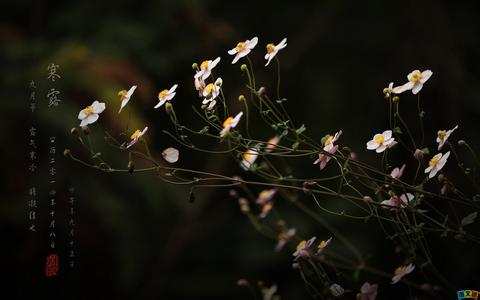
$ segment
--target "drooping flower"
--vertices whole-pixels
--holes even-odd
[[[170,163],[174,163],[178,161],[179,157],[179,151],[176,149],[172,147],[169,147],[162,152],[162,156],[164,159],[166,161]]]
[[[121,105],[119,110],[118,113],[120,113],[127,104],[137,87],[138,86],[134,85],[128,91],[124,90],[120,90],[122,91],[118,92],[118,96],[120,97]]]
[[[287,229],[289,230],[283,229],[278,235],[278,241],[275,247],[275,251],[280,251],[291,238],[292,237],[296,234],[296,229],[294,228]]]
[[[293,254],[296,260],[300,258],[307,258],[310,256],[309,251],[309,249],[316,239],[316,237],[312,237],[312,238],[307,241],[308,240],[303,240],[297,245],[296,250]]]
[[[421,73],[418,69],[413,71],[407,75],[408,81],[407,83],[401,86],[394,88],[393,91],[394,93],[398,94],[411,89],[413,94],[416,94],[422,89],[423,85],[431,76],[433,74],[431,70],[426,70],[422,72]]]
[[[339,139],[342,134],[342,130],[341,130],[337,132],[336,132],[334,136],[330,135],[327,135],[323,137],[321,141],[322,141],[324,148],[325,151],[328,151],[328,147],[333,147],[335,142]]]
[[[261,205],[262,205],[270,201],[273,197],[277,191],[276,189],[265,189],[267,190],[262,190],[259,194],[256,200],[256,204]]]
[[[370,284],[369,282],[365,282],[362,286],[360,292],[361,293],[357,293],[356,298],[356,300],[375,300],[378,292],[378,284]]]
[[[126,148],[130,148],[132,146],[136,143],[137,143],[140,138],[147,132],[148,128],[149,127],[145,127],[141,132],[138,128],[131,136],[131,141],[127,146]]]
[[[458,128],[458,125],[456,125],[453,129],[447,130],[440,130],[437,132],[437,136],[436,141],[438,144],[438,150],[440,150],[444,145],[448,139],[451,134]]]
[[[270,212],[273,208],[273,203],[272,201],[268,201],[262,205],[261,210],[259,217],[261,218],[265,218]]]
[[[440,153],[439,153],[432,157],[429,162],[429,167],[425,168],[425,173],[429,173],[429,178],[433,178],[444,166],[445,165],[450,154],[450,150],[444,154]]]
[[[375,150],[378,154],[386,150],[384,149],[390,148],[394,143],[394,139],[392,136],[392,132],[391,130],[387,130],[380,134],[375,134],[372,140],[366,143],[368,151],[369,150]]]
[[[380,204],[385,205],[391,207],[389,209],[393,210],[397,208],[403,208],[407,207],[410,202],[410,201],[414,199],[414,195],[410,193],[404,193],[406,194],[402,194],[399,196],[395,195],[391,196],[391,198],[387,200],[382,201]],[[382,208],[386,208],[388,207],[384,207]]]
[[[200,70],[195,74],[195,78],[201,78],[201,80],[206,80],[211,74],[211,72],[219,62],[220,61],[220,57],[218,57],[214,60],[204,60],[200,65]]]
[[[213,108],[216,103],[215,99],[219,96],[223,82],[222,78],[217,78],[215,82],[216,83],[210,83],[206,85],[202,92],[203,97],[205,97],[203,101],[202,102],[203,105],[209,104],[207,109],[210,110]]]
[[[99,114],[103,112],[104,111],[106,107],[105,103],[97,101],[94,101],[92,104],[79,112],[78,119],[81,120],[80,127],[83,127],[93,123],[97,121],[99,117]]]
[[[223,124],[223,128],[220,133],[220,137],[224,137],[229,133],[231,129],[235,128],[238,124],[243,114],[243,112],[240,112],[234,117],[231,116],[226,119]]]
[[[332,237],[331,237],[327,240],[322,240],[318,246],[317,245],[317,250],[316,255],[317,255],[321,254],[324,250],[330,243],[332,239]]]
[[[252,165],[256,160],[258,157],[258,151],[255,149],[249,149],[242,154],[242,160],[240,164],[243,169],[247,171],[248,170],[249,170]]]
[[[159,91],[158,98],[159,102],[154,108],[156,109],[160,107],[167,101],[169,101],[173,99],[176,93],[175,91],[178,86],[178,84],[174,84],[169,90],[165,89],[160,92]]]
[[[266,48],[267,54],[266,52],[265,58],[267,61],[268,62],[264,65],[267,66],[269,66],[268,65],[278,52],[287,46],[287,38],[285,38],[277,45],[275,45],[272,43],[267,44]]]
[[[395,168],[391,171],[390,176],[394,179],[398,179],[402,176],[406,166],[406,164],[404,164],[399,168]]]
[[[234,60],[233,58],[232,64],[234,64],[241,58],[249,54],[254,47],[255,47],[258,42],[258,39],[259,38],[255,37],[250,40],[242,41],[244,42],[239,42],[236,46],[236,47],[228,51],[228,54],[233,55],[235,55]]]
[[[391,284],[394,284],[401,280],[404,276],[412,272],[415,268],[416,267],[412,264],[407,265],[409,266],[401,266],[396,269],[392,278],[392,280]]]
[[[330,156],[333,155],[338,149],[338,145],[329,144],[328,146],[324,147],[324,150],[329,154],[319,153],[318,155],[318,159],[314,161],[313,165],[318,163],[320,167],[320,170],[323,170],[332,157]]]
[[[275,136],[271,138],[267,141],[267,143],[266,147],[265,152],[269,153],[270,152],[277,146],[280,141],[280,138],[277,136]]]

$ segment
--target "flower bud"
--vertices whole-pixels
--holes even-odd
[[[238,98],[239,101],[242,102],[246,100],[245,96],[244,95],[240,95]]]
[[[78,131],[76,127],[75,127],[71,128],[70,134],[71,133],[73,135],[77,135],[78,133]]]
[[[373,199],[369,196],[364,196],[363,199],[365,202],[370,203],[368,202],[373,202]]]
[[[81,127],[82,131],[85,135],[88,135],[90,132],[90,130],[88,126],[85,126]]]
[[[65,157],[70,157],[71,156],[71,152],[70,149],[64,149],[64,152],[63,153]]]
[[[398,103],[400,98],[398,96],[394,96],[392,99],[393,104],[394,103]]]
[[[237,191],[233,189],[232,188],[229,192],[229,196],[234,198],[238,198],[239,195]]]
[[[458,140],[457,144],[458,142],[458,145],[465,145],[466,144],[465,140]]]
[[[339,297],[343,295],[344,294],[344,290],[340,285],[335,283],[336,284],[332,284],[329,289],[330,289],[331,294],[335,297]]]
[[[242,278],[237,281],[237,285],[241,287],[246,287],[250,286],[249,282],[247,282],[249,281],[243,278]]]
[[[246,64],[242,64],[240,68],[242,72],[243,71],[244,72],[248,70],[248,68]]]
[[[439,174],[437,178],[439,182],[443,182],[447,180],[446,179],[444,175],[443,174]]]
[[[165,104],[165,107],[167,114],[171,115],[173,111],[173,106],[168,100]]]
[[[259,88],[257,92],[257,95],[260,96],[264,96],[266,93],[266,88],[262,86],[262,87]]]
[[[198,70],[198,64],[197,63],[193,63],[192,65],[192,69],[194,70]]]
[[[390,89],[387,87],[383,89],[383,93],[385,94],[389,94],[390,93]]]
[[[128,171],[131,175],[134,171],[135,167],[133,161],[129,161],[127,168],[128,166]]]
[[[424,156],[424,154],[422,150],[418,149],[416,149],[414,153],[414,157],[418,160],[422,160]]]

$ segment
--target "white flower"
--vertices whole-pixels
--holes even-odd
[[[334,144],[340,137],[342,133],[341,129],[338,133],[337,131],[334,136],[330,135],[327,135],[323,137],[321,141],[323,145],[323,150],[328,154],[320,153],[318,155],[318,159],[312,164],[316,164],[319,163],[320,169],[320,170],[324,169],[326,165],[330,160],[333,154],[337,151],[339,146]]]
[[[203,91],[206,86],[206,84],[204,80],[199,77],[194,77],[194,81],[195,87],[198,92],[200,97],[204,96],[203,95]]]
[[[391,172],[390,176],[394,179],[398,179],[402,176],[406,166],[406,164],[403,164],[401,168],[394,168]]]
[[[367,144],[367,149],[370,150],[374,150],[378,153],[382,152],[386,149],[392,147],[394,144],[394,139],[392,136],[392,132],[391,130],[387,130],[380,134],[375,134],[375,135],[372,140],[370,140]]]
[[[265,189],[267,190],[262,190],[259,194],[256,200],[256,204],[261,205],[263,205],[271,200],[276,193],[278,191],[275,189]]]
[[[335,142],[339,139],[342,134],[342,130],[341,130],[337,132],[336,132],[334,136],[330,135],[327,135],[322,138],[322,142],[324,147],[323,149],[326,151],[327,151],[332,147],[333,147]]]
[[[425,168],[425,173],[429,173],[429,178],[433,178],[444,166],[450,154],[450,150],[444,154],[440,153],[439,153],[432,157],[429,162],[429,167]]]
[[[255,37],[250,40],[247,40],[243,42],[239,42],[236,47],[228,51],[228,54],[232,55],[236,55],[231,63],[234,64],[241,58],[249,54],[254,47],[255,47],[258,42],[258,39],[259,38]]]
[[[211,72],[219,62],[220,61],[220,57],[218,57],[214,60],[207,60],[203,61],[200,65],[200,71],[197,72],[194,77],[197,79],[198,78],[200,78],[202,80],[206,80],[211,74]]]
[[[205,98],[202,103],[202,104],[206,104],[218,97],[220,93],[222,84],[223,84],[223,80],[221,78],[217,78],[215,82],[216,83],[210,83],[203,88],[202,94]]]
[[[415,266],[412,264],[407,265],[409,266],[401,266],[396,269],[392,278],[392,280],[391,284],[394,284],[401,280],[401,278],[410,273],[415,269]]]
[[[103,112],[104,111],[106,107],[105,103],[97,101],[93,101],[92,105],[88,106],[84,109],[79,112],[78,119],[81,120],[80,127],[83,127],[93,123],[99,118],[99,114]]]
[[[426,70],[422,72],[421,73],[418,69],[413,71],[407,75],[409,82],[401,86],[394,88],[393,91],[394,93],[398,94],[411,89],[413,94],[416,94],[422,89],[423,85],[431,76],[433,74],[431,70]]]
[[[456,125],[453,129],[447,130],[440,130],[437,132],[437,136],[436,141],[438,144],[438,150],[440,150],[444,145],[449,137],[458,127],[458,125]]]
[[[162,156],[164,159],[166,161],[170,163],[174,163],[178,161],[179,157],[179,152],[177,149],[170,147],[169,147],[162,152]]]
[[[138,128],[131,136],[131,141],[127,146],[126,148],[130,148],[132,146],[136,143],[137,143],[140,138],[147,132],[148,128],[149,127],[145,127],[141,132]]]
[[[310,257],[309,250],[309,249],[316,239],[316,237],[313,237],[308,240],[303,240],[297,244],[296,249],[296,250],[293,254],[293,255],[295,258],[295,260],[298,260],[300,258],[306,258]]]
[[[269,288],[265,288],[261,291],[263,295],[263,300],[270,300],[274,299],[274,295],[277,291],[278,288],[276,284],[274,284]]]
[[[394,93],[393,84],[395,83],[391,82],[390,82],[387,88],[384,88],[383,93],[384,91],[385,97],[389,98],[387,97],[389,97]]]
[[[278,52],[280,50],[286,47],[287,45],[287,38],[285,38],[277,45],[275,45],[272,43],[267,44],[266,48],[267,52],[266,56],[265,54],[265,60],[266,58],[267,62],[265,65],[266,67],[275,56]]]
[[[403,194],[399,197],[395,195],[392,196],[389,200],[385,200],[380,203],[380,204],[388,206],[392,207],[390,209],[390,210],[394,210],[396,208],[403,208],[407,207],[410,202],[410,201],[414,199],[414,195],[410,193],[407,193]],[[385,208],[387,207],[382,207]]]
[[[224,137],[225,136],[229,133],[231,129],[236,127],[238,124],[243,114],[243,112],[239,112],[235,117],[231,117],[231,116],[226,119],[223,124],[223,128],[220,133],[220,137]]]
[[[174,98],[174,97],[176,93],[175,91],[178,86],[178,84],[174,84],[169,90],[165,89],[160,92],[159,91],[158,98],[159,102],[154,108],[156,109],[160,107],[167,101],[169,101]]]
[[[322,240],[317,247],[317,252],[314,254],[318,255],[322,253],[327,246],[331,243],[332,239],[332,237],[331,237],[327,240]]]
[[[119,114],[125,106],[126,106],[134,92],[137,87],[138,86],[134,85],[128,91],[124,90],[123,90],[118,93],[118,95],[120,98],[121,102],[121,106],[118,112]]]
[[[248,170],[258,157],[258,151],[255,149],[248,149],[247,151],[242,154],[242,160],[240,164],[241,166],[244,170]]]

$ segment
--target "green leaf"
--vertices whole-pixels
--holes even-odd
[[[299,142],[294,142],[296,143],[292,144],[292,148],[294,151],[297,150],[300,144]]]
[[[475,220],[478,214],[477,212],[472,212],[474,213],[471,213],[465,217],[463,218],[461,222],[462,226],[468,225],[474,223]]]
[[[206,126],[202,128],[199,132],[199,134],[204,134],[208,132],[209,130],[209,126]]]
[[[398,126],[394,128],[394,132],[398,134],[402,134],[403,133],[400,127],[399,128]]]
[[[306,131],[306,128],[304,124],[302,124],[301,127],[296,130],[296,133],[299,134],[304,133],[302,132]]]

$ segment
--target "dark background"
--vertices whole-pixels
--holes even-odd
[[[162,183],[154,174],[104,174],[78,165],[59,156],[62,178],[59,187],[75,186],[77,193],[76,268],[72,271],[63,263],[60,277],[52,280],[43,275],[45,257],[48,252],[46,234],[47,220],[39,221],[44,230],[34,235],[27,231],[27,187],[34,183],[46,191],[45,172],[33,177],[27,172],[28,130],[32,119],[28,111],[29,81],[46,82],[46,66],[52,62],[59,64],[62,77],[58,84],[63,102],[56,111],[41,109],[35,117],[45,149],[47,137],[53,133],[59,137],[58,144],[85,155],[69,134],[70,128],[78,125],[77,112],[96,99],[107,102],[107,111],[101,117],[98,126],[116,133],[124,123],[112,108],[118,105],[117,92],[134,84],[140,86],[129,104],[135,126],[149,125],[148,139],[156,153],[175,143],[160,131],[169,126],[166,113],[152,110],[157,92],[176,83],[180,84],[174,103],[178,116],[194,128],[201,128],[190,107],[199,103],[194,91],[191,64],[207,58],[223,57],[218,69],[224,79],[224,86],[234,106],[244,83],[238,64],[231,66],[227,52],[239,41],[258,36],[261,42],[252,53],[258,80],[273,91],[274,67],[263,68],[264,45],[288,37],[288,47],[279,54],[282,65],[282,94],[289,99],[288,108],[293,119],[306,125],[310,136],[319,139],[327,133],[343,129],[342,143],[358,151],[360,158],[376,164],[379,157],[364,150],[364,144],[374,132],[382,132],[387,126],[386,104],[381,91],[389,82],[404,83],[409,72],[415,69],[432,69],[433,75],[422,91],[422,103],[426,113],[426,138],[432,149],[436,130],[460,126],[453,139],[466,139],[478,151],[479,108],[479,5],[477,1],[322,1],[286,2],[285,1],[191,1],[18,1],[2,3],[0,29],[1,57],[1,126],[2,184],[0,216],[4,294],[16,299],[50,298],[67,299],[242,299],[251,297],[247,291],[236,286],[237,279],[244,277],[252,281],[263,280],[268,284],[277,283],[284,300],[309,298],[299,276],[291,270],[291,251],[273,252],[274,242],[259,235],[239,211],[236,201],[228,197],[228,189],[202,190],[193,204],[188,202],[188,189]],[[438,266],[451,276],[454,287],[479,289],[478,251],[452,241],[434,240],[435,246],[445,248],[435,257]],[[402,262],[402,257],[381,253],[393,251],[393,245],[385,243],[380,231],[366,231],[367,226],[342,220],[341,228],[368,253],[380,255],[374,262],[389,272]],[[243,174],[228,156],[206,156],[178,147],[181,151],[180,166],[231,174]],[[280,209],[303,237],[329,234],[286,204],[280,204]],[[95,127],[92,136],[101,152],[120,168],[126,168],[127,157],[103,146],[100,127]],[[365,275],[362,279],[381,283],[379,299],[391,293],[402,299],[406,297],[405,287],[392,288],[386,280]],[[405,117],[413,119],[412,130],[416,131],[416,98],[407,93],[401,99]],[[274,133],[258,122],[256,131],[259,138],[268,138]],[[67,249],[66,230],[59,227],[59,249]],[[305,177],[318,173],[318,168],[307,164],[300,174]],[[57,205],[59,215],[67,213],[67,204]],[[412,158],[398,157],[399,163]],[[46,220],[47,212],[40,211]],[[363,280],[353,286],[359,288]]]

